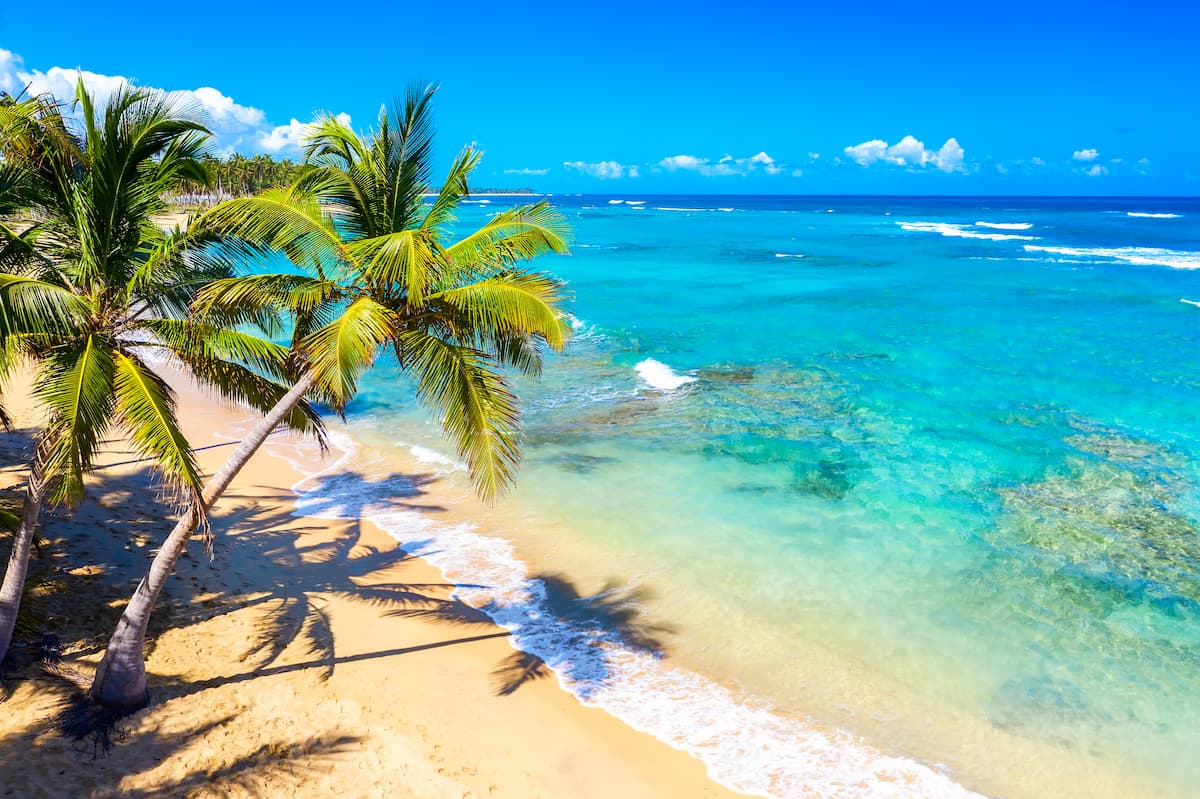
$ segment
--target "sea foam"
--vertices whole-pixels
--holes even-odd
[[[964,224],[933,222],[898,222],[900,226],[904,231],[938,233],[943,236],[950,237],[999,241],[1004,240],[1034,240],[1039,237],[1006,233],[986,233],[967,229],[969,225]]]
[[[979,227],[1002,230],[1028,230],[1033,226],[1032,223],[1018,222],[1020,223],[999,223],[980,221],[974,223],[974,227]]]
[[[1030,245],[1023,245],[1026,251],[1047,253],[1085,259],[1108,259],[1136,265],[1165,266],[1176,269],[1200,269],[1200,252],[1172,250],[1161,248],[1138,247],[1098,248],[1083,248]]]
[[[439,467],[438,471],[441,473],[461,471],[467,471],[467,466],[459,461],[428,448],[413,444],[406,444],[402,442],[397,442],[399,446],[405,446],[416,460],[422,463]]]
[[[698,378],[678,374],[668,365],[653,359],[649,358],[640,362],[634,367],[643,381],[656,389],[667,391],[673,391],[688,383],[695,382]]]
[[[1140,212],[1128,211],[1125,216],[1139,218],[1172,219],[1180,218],[1182,214],[1172,213],[1158,213]]]
[[[485,612],[500,626],[511,631],[510,645],[540,658],[552,669],[560,685],[585,705],[602,708],[632,727],[702,760],[711,779],[741,793],[787,799],[983,799],[932,767],[909,758],[889,755],[841,730],[826,730],[802,717],[784,716],[760,699],[719,684],[699,674],[667,665],[658,655],[624,646],[614,631],[597,628],[593,622],[557,613],[544,581],[533,579],[508,540],[479,534],[475,525],[441,523],[415,510],[400,508],[392,501],[393,481],[361,479],[346,483],[337,480],[339,474],[390,473],[389,464],[366,462],[348,436],[334,434],[335,443],[345,454],[332,465],[294,484],[296,514],[325,518],[364,518],[397,539],[402,547],[438,567],[447,580],[458,584],[453,597]]]

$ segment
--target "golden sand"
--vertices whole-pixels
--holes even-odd
[[[123,603],[173,523],[173,511],[154,489],[148,472],[119,441],[107,449],[84,502],[72,516],[59,512],[45,519],[44,533],[53,543],[33,569],[49,582],[40,600],[64,646],[59,668],[27,663],[5,684],[12,694],[0,706],[0,797],[294,796],[387,797],[696,797],[734,796],[709,780],[701,762],[576,701],[548,677],[529,679],[508,695],[498,691],[516,657],[504,631],[465,612],[444,614],[454,622],[404,612],[441,600],[456,609],[438,570],[398,549],[394,540],[366,523],[294,517],[291,486],[302,476],[290,462],[264,448],[213,511],[216,559],[211,563],[198,539],[182,558],[152,626],[148,661],[152,705],[120,722],[107,755],[93,740],[73,741],[53,731],[52,720],[66,699],[88,682]],[[184,396],[180,413],[196,447],[231,441],[250,414]],[[34,423],[30,410],[18,408],[18,433],[0,436],[0,465],[19,464]],[[218,467],[230,448],[221,446],[198,452],[205,470]],[[23,479],[19,466],[0,470],[6,485]],[[317,458],[315,444],[300,445],[304,458]]]

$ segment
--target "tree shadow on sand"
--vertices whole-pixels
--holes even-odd
[[[310,480],[302,512],[342,517],[344,521],[326,528],[291,512],[293,492],[228,493],[212,514],[216,559],[211,563],[197,540],[178,564],[151,622],[148,650],[162,631],[202,623],[249,609],[256,614],[255,628],[239,655],[246,668],[196,679],[180,675],[148,674],[152,704],[284,673],[310,670],[327,680],[339,665],[513,635],[494,626],[490,613],[510,618],[516,609],[524,619],[514,639],[540,654],[518,650],[503,659],[492,673],[497,695],[507,696],[556,669],[585,697],[601,687],[610,678],[609,655],[617,646],[661,657],[668,627],[647,622],[642,608],[651,595],[644,589],[622,589],[613,581],[588,596],[560,574],[540,574],[528,580],[525,604],[476,608],[454,597],[453,590],[485,586],[435,582],[421,583],[390,580],[380,572],[432,551],[429,539],[384,549],[368,543],[359,516],[381,508],[428,511],[437,507],[420,502],[434,476],[396,474],[376,478],[347,471]],[[174,520],[175,508],[149,490],[149,471],[116,477],[99,470],[90,482],[89,498],[74,519],[51,518],[46,527],[71,560],[59,569],[74,603],[52,620],[50,632],[62,637],[68,663],[101,652],[131,590]],[[328,602],[334,598],[373,605],[389,616],[418,619],[470,630],[446,639],[355,654],[339,654]],[[63,697],[52,723],[58,731],[96,754],[115,744],[135,743],[118,719],[82,698],[88,675],[62,673],[56,664],[31,663],[22,677]],[[253,752],[230,766],[231,773],[257,774],[270,759]],[[0,737],[0,750],[25,734],[17,732]],[[155,743],[163,758],[170,754],[171,739]]]
[[[87,786],[87,796],[95,798],[148,799],[167,796],[190,796],[220,787],[221,795],[272,797],[301,790],[312,777],[328,771],[335,761],[358,754],[362,737],[346,735],[328,736],[313,735],[299,740],[276,739],[258,743],[239,753],[210,743],[235,721],[237,714],[227,714],[186,729],[165,731],[161,724],[139,723],[133,719],[112,725],[104,738],[85,736],[71,742],[45,735],[55,729],[52,724],[35,724],[6,730],[0,741],[0,764],[26,763],[26,767],[9,771],[0,790],[6,796],[67,796],[82,783]],[[194,765],[183,773],[172,772],[148,786],[130,787],[121,784],[127,777],[147,772],[195,742],[199,744],[197,753],[206,752],[207,763]],[[71,691],[69,680],[46,688],[61,697],[62,714],[82,709],[80,695]],[[104,757],[115,742],[127,756],[113,762]],[[76,772],[80,767],[88,770],[85,778]],[[31,768],[30,757],[35,758],[36,768]]]
[[[521,609],[528,620],[516,633],[517,645],[546,651],[542,658],[520,650],[509,657],[493,674],[498,683],[497,693],[508,696],[529,681],[549,676],[548,667],[563,676],[571,685],[573,691],[587,699],[608,684],[612,677],[611,658],[615,650],[629,650],[662,658],[665,653],[664,637],[675,632],[672,626],[649,621],[644,609],[655,594],[646,586],[624,587],[611,578],[595,594],[583,595],[574,583],[562,574],[543,573],[531,577],[529,607]]]

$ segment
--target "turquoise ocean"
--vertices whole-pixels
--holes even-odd
[[[513,630],[515,642],[547,661],[568,691],[705,760],[714,779],[747,792],[782,797],[1087,796],[1187,797],[1200,794],[1200,200],[596,195],[552,197],[575,229],[573,253],[536,264],[568,280],[576,336],[564,354],[549,358],[542,380],[518,383],[525,410],[526,458],[515,494],[473,521],[448,521],[420,503],[416,472],[437,476],[467,501],[468,487],[449,447],[393,368],[381,361],[346,416],[354,450],[328,473],[301,485],[301,509],[326,514],[366,514],[463,585],[458,594]],[[465,229],[514,200],[478,197],[459,216]]]

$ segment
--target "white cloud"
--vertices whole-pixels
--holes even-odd
[[[1098,150],[1093,148],[1088,148],[1080,150],[1074,151],[1072,158],[1078,161],[1092,161],[1098,158],[1100,154]]]
[[[747,175],[760,169],[767,174],[774,175],[782,173],[785,168],[763,150],[756,154],[745,158],[736,158],[728,154],[714,162],[710,159],[686,154],[665,157],[658,162],[657,166],[668,171],[691,171],[706,176],[722,176]]]
[[[1086,170],[1085,174],[1091,177],[1095,177],[1108,174],[1108,168],[1102,165],[1096,164]]]
[[[820,158],[820,154],[816,152],[808,152],[807,155],[810,161],[815,161]]]
[[[636,166],[626,167],[617,161],[611,161],[590,162],[578,161],[562,163],[565,168],[581,172],[589,176],[604,179],[627,177],[638,177],[638,171]]]
[[[697,171],[704,165],[708,163],[707,159],[702,159],[698,157],[690,155],[677,155],[664,158],[659,162],[659,166],[671,171],[680,170],[692,170]],[[722,159],[720,163],[724,163],[726,159]]]
[[[265,151],[271,153],[277,153],[287,149],[299,149],[312,127],[312,123],[304,123],[294,118],[286,125],[276,126],[268,132],[263,132],[258,136],[257,143]],[[351,117],[345,113],[341,113],[335,116],[338,121],[347,126],[351,125]]]
[[[963,171],[964,151],[955,138],[952,137],[945,142],[936,155],[934,162],[938,168],[945,172]]]
[[[520,169],[507,169],[503,170],[503,174],[510,175],[537,176],[543,176],[549,173],[549,168],[522,168]]]
[[[240,105],[214,88],[208,87],[202,87],[191,92],[207,111],[211,119],[215,122],[223,122],[227,120],[232,120],[250,127],[259,127],[265,123],[265,113],[259,109]]]
[[[852,146],[847,146],[844,150],[845,154],[862,166],[867,166],[885,158],[889,147],[885,141],[877,139]]]
[[[791,175],[794,177],[803,177],[803,170],[798,168],[791,171]]]
[[[213,87],[200,87],[195,89],[173,90],[168,93],[186,108],[194,112],[196,118],[212,130],[214,146],[218,151],[254,150],[260,147],[276,152],[296,145],[294,126],[303,125],[295,120],[289,125],[268,128],[265,114],[261,109],[240,104]],[[8,50],[0,49],[0,91],[16,94],[27,89],[30,94],[49,93],[63,101],[73,98],[77,82],[80,78],[99,104],[105,102],[112,94],[132,84],[126,76],[101,74],[83,70],[54,66],[44,71],[26,69],[20,56]],[[338,116],[349,122],[349,117],[343,114]]]
[[[907,168],[923,168],[927,166],[934,166],[946,172],[964,171],[964,150],[954,137],[950,138],[936,152],[925,148],[924,143],[911,135],[907,135],[895,144],[891,145],[880,138],[845,147],[844,152],[849,158],[862,166],[869,166],[876,163],[884,163]]]
[[[1044,166],[1046,162],[1041,158],[1036,156],[1031,159],[1030,163],[1034,166]]]

